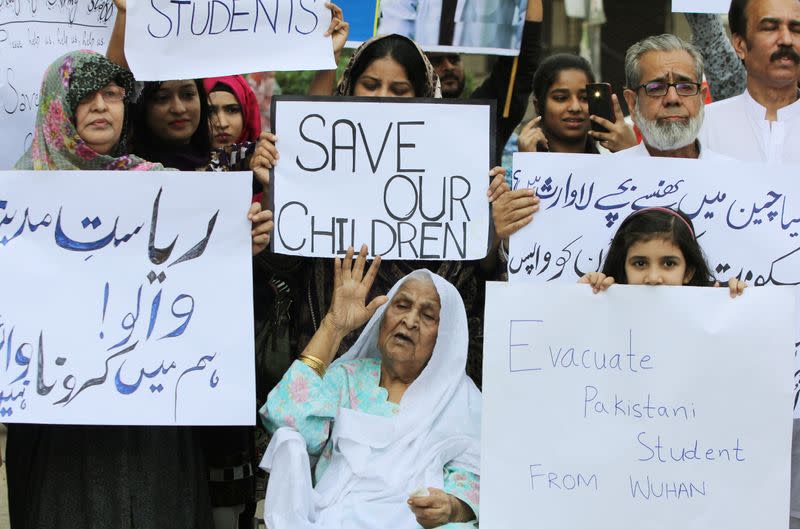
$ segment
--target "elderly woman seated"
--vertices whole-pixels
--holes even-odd
[[[336,260],[332,305],[306,349],[271,393],[261,412],[266,428],[274,434],[261,465],[271,473],[265,502],[265,518],[268,529],[361,528],[475,527],[478,516],[481,394],[465,373],[468,338],[466,313],[460,296],[453,285],[427,270],[417,270],[396,284],[387,295],[365,302],[380,263],[378,257],[365,274],[367,248],[363,246],[354,264],[352,247],[343,261]],[[331,364],[342,338],[367,323],[351,350]],[[318,458],[312,483],[309,457]]]

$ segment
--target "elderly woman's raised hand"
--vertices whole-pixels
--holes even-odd
[[[380,306],[388,301],[388,297],[384,295],[375,298],[367,305],[366,300],[378,271],[381,256],[376,257],[369,269],[365,272],[368,251],[367,246],[363,245],[355,261],[353,261],[354,249],[350,246],[344,259],[335,258],[334,267],[334,289],[332,303],[324,321],[333,328],[340,337],[344,337],[352,331],[364,325]]]

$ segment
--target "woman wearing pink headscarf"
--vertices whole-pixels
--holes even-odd
[[[225,148],[235,144],[257,141],[261,131],[260,111],[255,93],[243,76],[239,75],[203,79],[204,88],[208,94],[213,148]]]
[[[255,492],[255,430],[251,427],[210,427],[202,429],[200,436],[203,445],[209,470],[209,488],[215,527],[219,529],[233,529],[250,526],[255,512],[256,499]],[[203,85],[208,97],[212,152],[210,170],[249,170],[249,157],[261,132],[260,110],[255,94],[242,75],[202,79]],[[254,181],[254,202],[261,202],[261,183]]]

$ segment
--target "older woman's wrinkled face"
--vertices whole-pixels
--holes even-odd
[[[101,89],[82,98],[77,105],[75,112],[75,127],[80,138],[93,150],[99,154],[106,155],[110,154],[119,142],[124,121],[125,110],[124,105],[125,90],[121,87],[112,82]]]
[[[200,124],[201,110],[200,96],[194,80],[164,81],[146,104],[146,116],[147,122],[154,135],[161,140],[173,143],[188,144]]]
[[[432,281],[413,278],[404,282],[390,302],[386,310],[381,323],[378,341],[384,360],[399,364],[405,364],[421,372],[430,358],[437,340],[441,305],[440,298]]]

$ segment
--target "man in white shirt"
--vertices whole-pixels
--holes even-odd
[[[620,151],[615,156],[645,156],[702,159],[724,159],[725,157],[714,153],[699,142],[697,138],[704,119],[704,101],[708,87],[702,86],[703,64],[702,55],[694,46],[673,35],[667,34],[646,38],[630,47],[626,54],[625,67],[627,88],[623,92],[633,120],[642,134],[643,141],[635,147]]]
[[[740,160],[782,163],[800,163],[800,102],[798,98],[798,82],[800,78],[800,0],[732,0],[729,16],[733,44],[737,54],[744,63],[747,74],[747,89],[743,94],[708,106],[704,125],[700,137],[704,144],[716,151]]]

